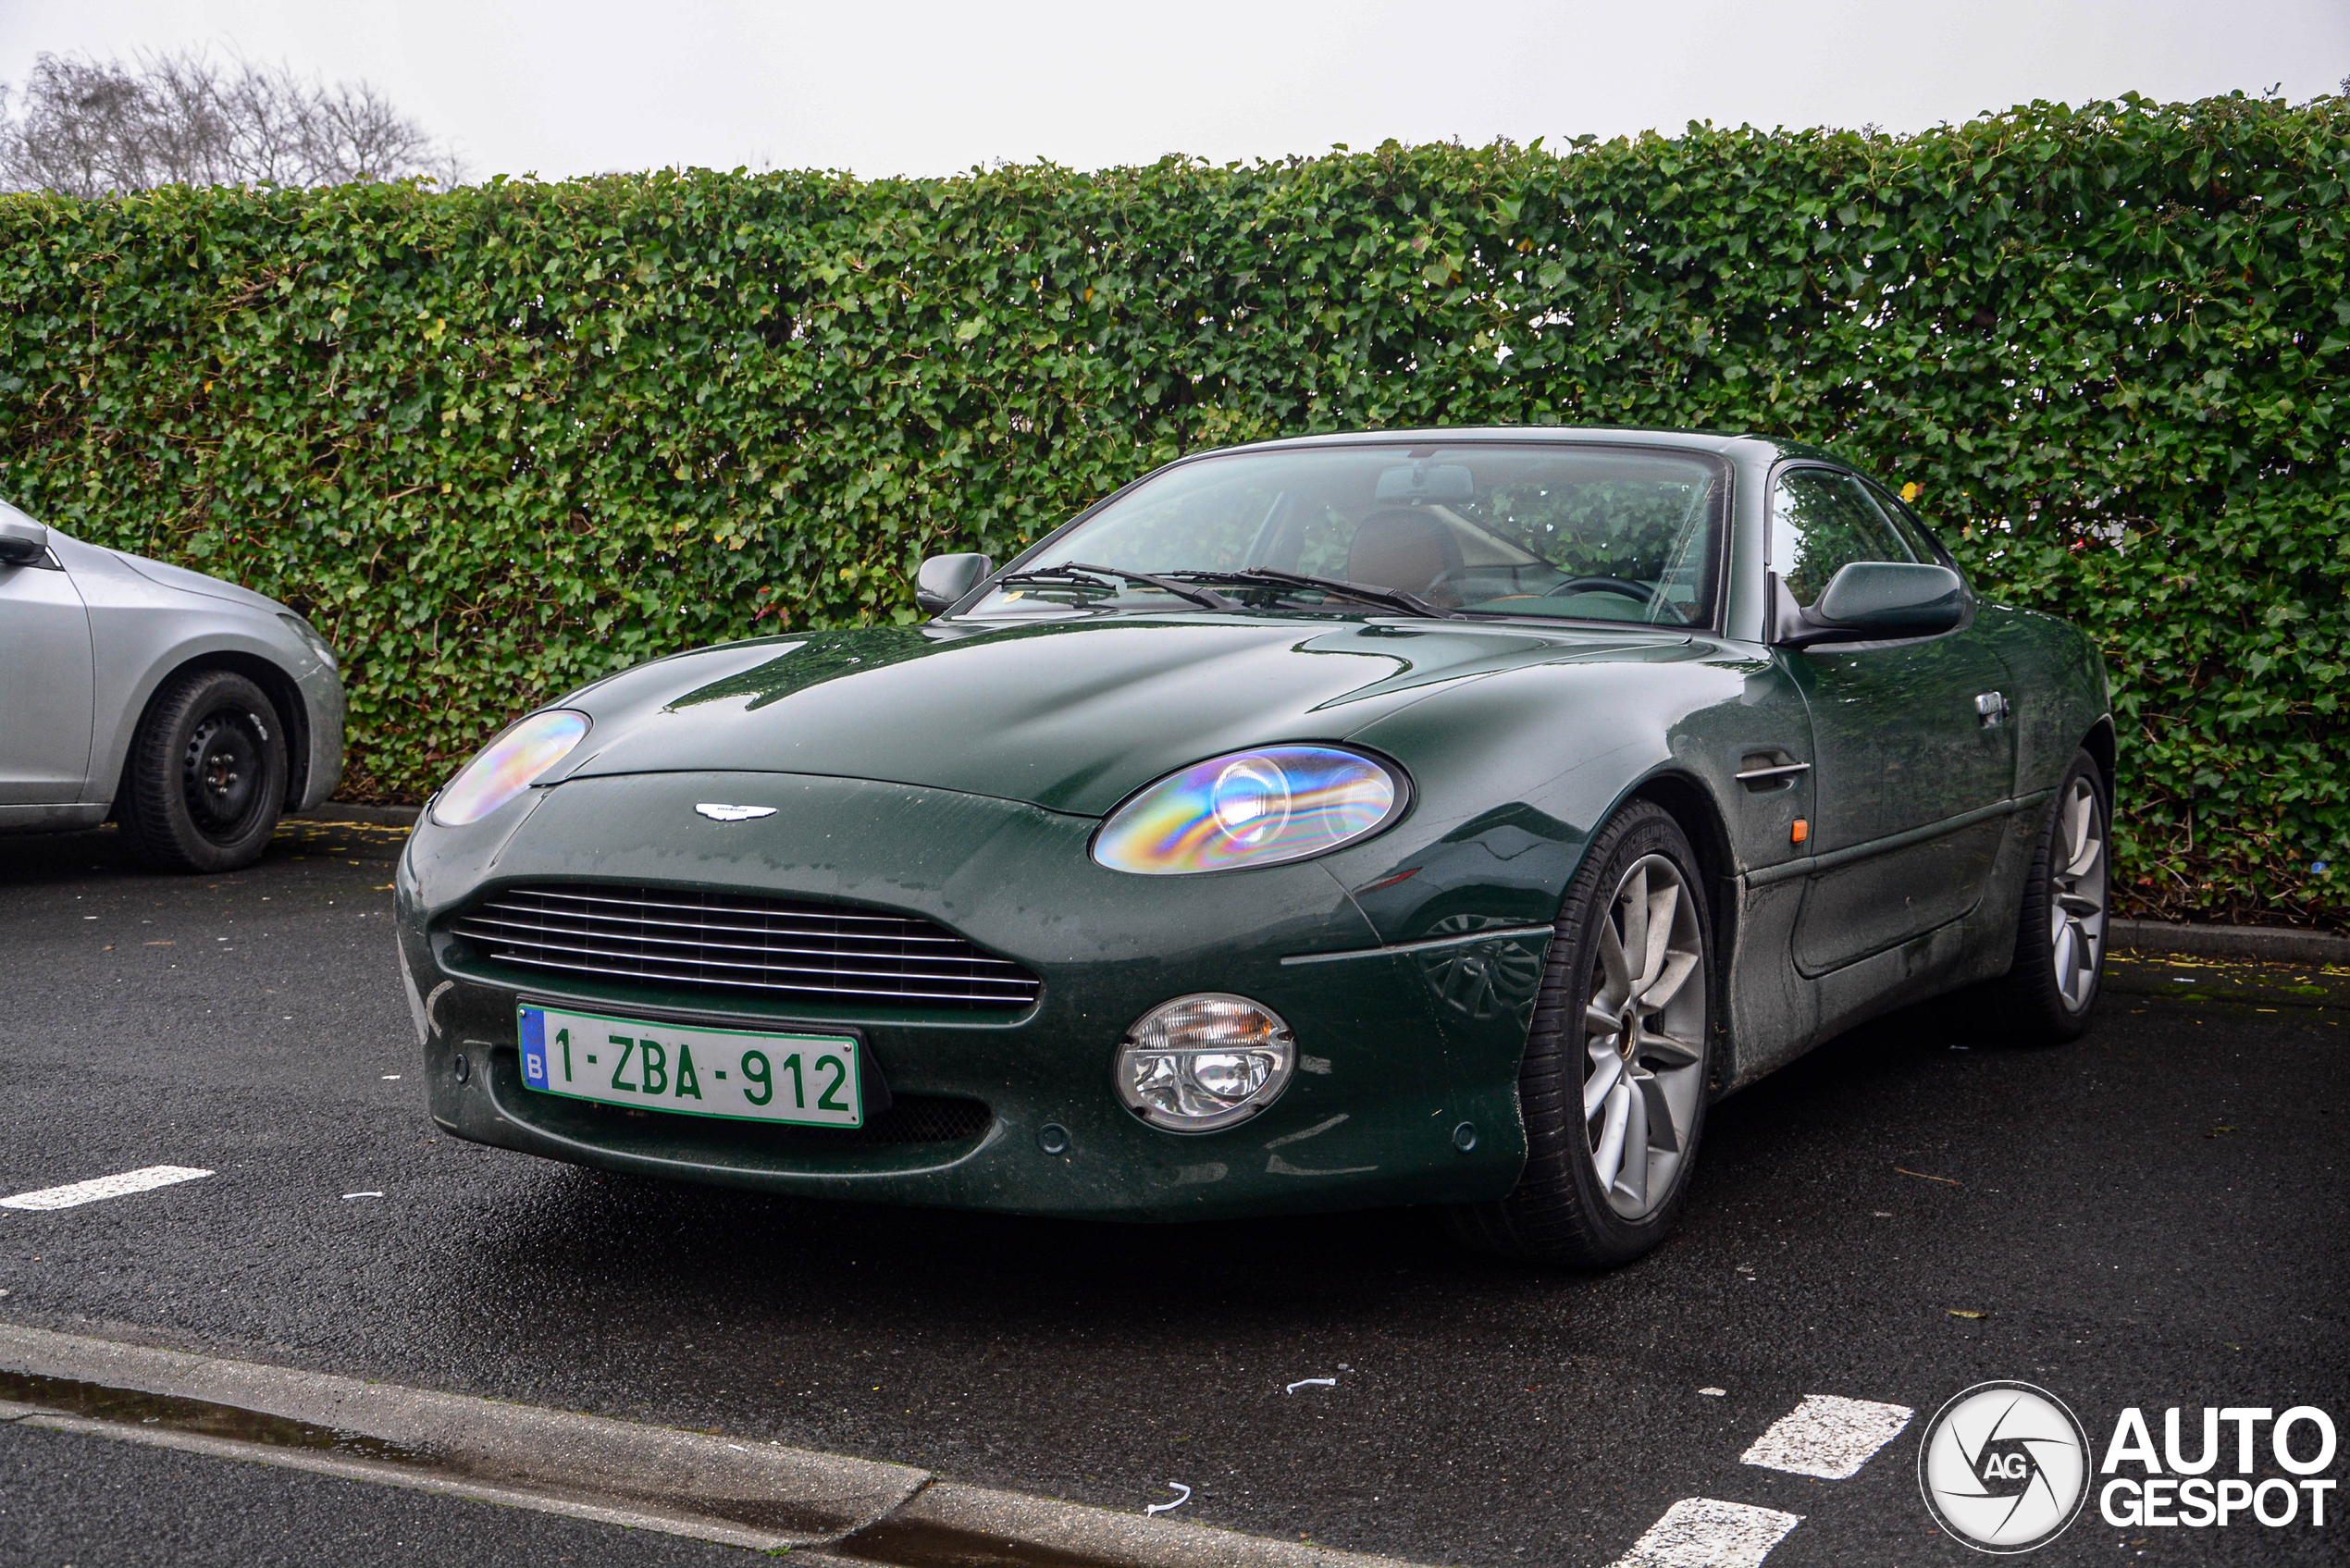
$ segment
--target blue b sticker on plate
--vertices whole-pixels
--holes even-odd
[[[542,1010],[533,1007],[520,1008],[519,1038],[526,1081],[530,1087],[541,1090],[549,1089],[544,1040],[546,1019]]]

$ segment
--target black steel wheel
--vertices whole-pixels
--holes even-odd
[[[2013,962],[2007,975],[1982,988],[1988,1023],[1998,1037],[2018,1044],[2054,1044],[2077,1039],[2088,1031],[2101,981],[2110,898],[2109,790],[2095,758],[2079,751],[2057,791],[2038,837],[2020,910]]]
[[[267,845],[284,806],[289,769],[284,728],[275,706],[256,684],[233,671],[209,670],[187,673],[160,690],[135,734],[118,796],[117,814],[126,835],[144,858],[164,869],[216,873],[254,862]]]
[[[1457,1236],[1478,1249],[1533,1262],[1607,1268],[1643,1254],[1668,1234],[1684,1200],[1703,1124],[1714,999],[1712,927],[1697,860],[1676,821],[1652,804],[1634,803],[1605,826],[1589,848],[1558,918],[1521,1072],[1520,1100],[1528,1142],[1528,1162],[1515,1190],[1497,1203],[1457,1206],[1449,1213]]]

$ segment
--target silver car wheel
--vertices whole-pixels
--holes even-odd
[[[2076,777],[2059,812],[2049,883],[2050,907],[2049,929],[2054,975],[2064,1006],[2074,1013],[2085,1008],[2094,997],[2107,932],[2108,911],[2107,840],[2102,802],[2090,779]]]
[[[1673,1192],[1700,1103],[1709,989],[1696,903],[1673,861],[1651,853],[1627,868],[1600,927],[1594,990],[1584,1014],[1588,1061],[1583,1088],[1583,1112],[1594,1172],[1613,1211],[1626,1220],[1645,1218]]]

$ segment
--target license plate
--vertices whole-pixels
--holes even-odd
[[[854,1128],[862,1126],[859,1040],[848,1036],[760,1032],[608,1017],[523,1005],[517,1007],[525,1082],[532,1090],[634,1108],[801,1125]]]

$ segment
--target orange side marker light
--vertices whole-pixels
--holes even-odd
[[[1808,821],[1799,818],[1794,820],[1791,829],[1791,844],[1799,846],[1804,844],[1808,837]]]

